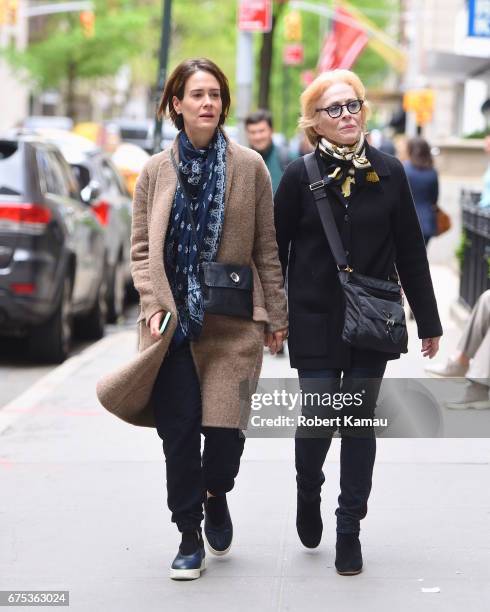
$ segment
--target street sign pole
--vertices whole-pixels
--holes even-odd
[[[240,144],[246,144],[245,123],[245,119],[250,111],[252,104],[254,67],[253,44],[253,34],[250,32],[238,31],[238,38],[236,68],[236,83],[237,91],[236,114],[238,133],[238,140]]]
[[[289,103],[290,81],[290,66],[284,63],[283,66],[283,84],[282,107],[282,130],[283,134],[287,135],[288,121]]]
[[[171,26],[171,0],[163,0],[163,8],[162,25],[160,46],[159,59],[159,66],[157,82],[157,88],[155,100],[155,121],[154,130],[153,153],[156,154],[161,150],[161,143],[163,135],[162,123],[162,119],[158,118],[156,114],[156,108],[158,104],[166,82],[170,40]]]
[[[246,144],[245,126],[244,121],[252,106],[252,102],[254,71],[253,32],[270,32],[272,25],[272,0],[238,0],[238,38],[236,62],[236,81],[237,93],[236,114],[238,133],[238,140],[240,144]]]

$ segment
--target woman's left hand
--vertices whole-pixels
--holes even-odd
[[[264,346],[268,347],[272,355],[282,350],[284,341],[287,337],[288,332],[288,328],[282,328],[284,329],[277,330],[273,332],[264,331]]]
[[[424,357],[428,357],[431,359],[436,355],[439,349],[439,345],[440,337],[433,338],[426,338],[422,340],[422,347],[421,351]]]

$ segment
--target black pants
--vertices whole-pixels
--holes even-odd
[[[372,427],[338,427],[341,435],[340,478],[340,492],[337,511],[337,533],[359,533],[360,521],[367,515],[367,504],[372,485],[372,477],[376,452],[376,441],[375,432]],[[302,412],[305,416],[312,417],[316,414],[322,418],[330,418],[350,414],[354,417],[373,417],[378,395],[387,362],[369,367],[354,367],[344,372],[341,380],[342,369],[314,370],[299,370],[300,385],[303,392],[336,394],[341,392],[353,394],[361,392],[363,400],[361,408],[352,410],[344,409],[337,411],[320,406],[302,406]],[[322,468],[336,427],[317,427],[297,427],[295,439],[295,458],[299,496],[308,501],[312,501],[319,497],[325,478]]]
[[[162,364],[153,389],[154,413],[158,434],[163,441],[163,449],[166,461],[167,489],[167,502],[173,518],[180,532],[197,529],[203,518],[202,505],[207,491],[215,495],[224,494],[232,489],[238,472],[244,445],[244,439],[239,429],[208,427],[201,427],[202,411],[200,386],[188,342],[169,352]],[[201,458],[201,433],[205,435],[204,450]]]

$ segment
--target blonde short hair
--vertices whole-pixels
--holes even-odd
[[[365,98],[366,93],[365,88],[359,77],[354,72],[344,69],[338,69],[330,71],[323,72],[305,89],[300,98],[302,114],[298,124],[301,129],[303,129],[310,143],[314,146],[316,146],[321,137],[314,128],[318,123],[318,114],[316,110],[317,105],[320,98],[331,85],[341,82],[351,86],[354,90],[357,97],[365,102],[361,110],[363,128],[365,128],[369,110]]]

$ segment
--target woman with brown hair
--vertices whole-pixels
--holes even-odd
[[[439,193],[438,177],[437,172],[434,168],[433,160],[430,147],[427,141],[421,137],[414,137],[407,142],[407,150],[409,158],[404,164],[405,171],[407,175],[426,246],[431,238],[437,233],[436,220],[436,209]]]
[[[166,83],[158,114],[168,114],[179,131],[172,147],[150,158],[136,184],[133,211],[131,263],[133,279],[141,300],[139,360],[108,380],[98,390],[102,402],[127,421],[156,426],[162,441],[166,464],[168,506],[183,538],[169,575],[175,579],[197,579],[204,568],[204,548],[201,530],[204,503],[204,533],[210,552],[219,555],[227,554],[232,542],[233,528],[226,497],[234,485],[244,445],[242,430],[248,423],[250,400],[260,373],[264,343],[274,353],[281,348],[287,332],[287,316],[283,282],[275,238],[271,181],[263,160],[256,152],[229,141],[222,129],[230,107],[230,94],[227,79],[218,66],[208,59],[189,59],[178,65]],[[140,405],[140,414],[127,414]],[[205,439],[201,456],[201,432]]]
[[[397,273],[416,319],[423,355],[431,358],[436,354],[442,332],[423,239],[403,166],[395,157],[380,152],[365,141],[367,110],[365,88],[356,74],[345,69],[322,73],[301,95],[302,116],[299,124],[316,150],[291,163],[286,170],[275,196],[275,218],[280,260],[288,282],[289,330],[289,351],[291,366],[297,368],[304,399],[301,409],[307,425],[297,427],[295,443],[295,455],[297,479],[297,531],[302,543],[309,548],[318,547],[322,537],[321,488],[325,480],[322,469],[334,432],[338,429],[341,435],[340,482],[337,516],[336,570],[341,575],[359,574],[363,565],[359,536],[360,522],[366,515],[376,451],[374,413],[379,390],[388,360],[399,358],[401,352],[406,352],[406,332],[399,284],[389,279]],[[340,393],[343,404],[333,410],[328,404],[312,405],[305,400],[309,397],[328,398]],[[358,426],[352,416],[367,420]]]

